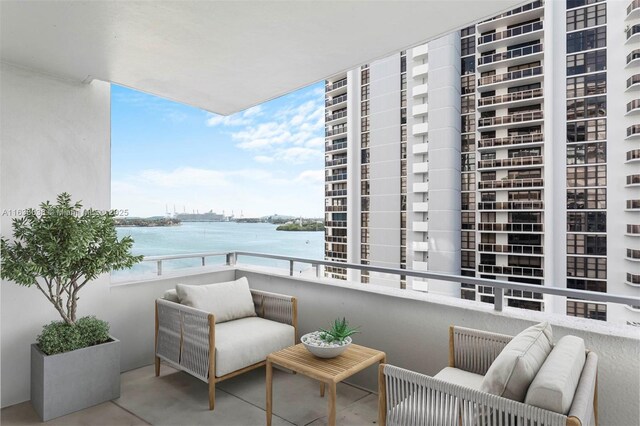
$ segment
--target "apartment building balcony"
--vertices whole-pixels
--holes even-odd
[[[428,165],[427,161],[422,163],[413,163],[412,170],[414,174],[427,173],[428,171]]]
[[[539,256],[543,255],[543,246],[527,245],[519,245],[507,244],[503,245],[497,244],[478,244],[478,251],[486,253],[507,254],[521,254],[528,255]]]
[[[504,275],[508,275],[518,277],[537,277],[541,278],[544,277],[543,269],[539,268],[527,267],[505,266],[492,265],[486,264],[478,264],[478,272],[487,274]]]
[[[325,84],[325,92],[326,96],[333,97],[337,96],[341,92],[346,92],[348,82],[346,77],[342,79],[334,82],[330,84]]]
[[[629,211],[633,211],[640,210],[640,199],[635,199],[633,200],[626,200],[626,210]]]
[[[423,97],[427,95],[428,87],[427,83],[422,83],[424,84],[417,85],[413,87],[412,92],[412,96],[415,98],[419,97]]]
[[[542,38],[543,28],[543,21],[538,21],[510,28],[506,30],[485,35],[478,37],[477,42],[477,52],[483,52],[505,47],[509,45],[524,43]]]
[[[325,182],[331,182],[342,181],[346,181],[347,179],[347,173],[339,173],[341,174],[337,174],[326,176],[325,177]]]
[[[636,125],[629,126],[627,129],[626,134],[627,134],[626,139],[636,138],[640,137],[640,124],[634,124]]]
[[[346,260],[347,258],[347,254],[344,252],[326,251],[325,253],[326,257],[330,258],[331,259],[337,259]]]
[[[520,211],[518,210],[540,211],[544,210],[544,203],[541,201],[509,201],[505,202],[478,202],[478,210],[492,211],[495,210],[513,210]]]
[[[427,102],[422,104],[414,105],[412,108],[412,115],[415,117],[419,117],[424,116],[428,114],[428,106]]]
[[[636,149],[628,151],[627,150],[626,157],[626,161],[627,163],[636,162],[640,161],[640,149]]]
[[[332,110],[337,109],[342,107],[346,104],[347,100],[347,93],[334,97],[325,101],[325,108],[328,110]]]
[[[329,129],[325,130],[325,138],[336,138],[340,136],[345,136],[347,131],[347,129],[346,125],[343,125],[333,129]]]
[[[340,190],[329,190],[325,191],[325,197],[345,197],[347,194],[347,189],[342,189]]]
[[[632,68],[639,67],[640,65],[640,49],[635,49],[629,53],[626,58],[626,64],[625,68]]]
[[[477,72],[483,72],[493,70],[501,67],[514,66],[543,59],[543,47],[542,43],[524,47],[479,57],[477,63]]]
[[[494,110],[507,104],[511,107],[539,104],[542,100],[544,94],[542,88],[541,88],[517,92],[501,95],[486,97],[482,97],[478,99],[477,108],[478,111]]]
[[[428,232],[428,222],[418,221],[413,220],[412,225],[412,230],[416,232]]]
[[[428,44],[424,44],[416,46],[412,49],[412,56],[413,60],[421,60],[428,56]]]
[[[523,84],[521,85],[541,82],[544,77],[542,65],[530,68],[495,75],[480,77],[478,80],[477,88],[479,92],[489,91],[508,86],[512,83]]]
[[[347,206],[345,205],[328,205],[330,206],[325,206],[325,212],[346,212],[347,210]]]
[[[412,145],[412,153],[415,155],[420,155],[427,154],[428,152],[428,143],[418,143],[420,144],[416,144]]]
[[[512,147],[510,146],[528,147],[541,146],[544,142],[544,135],[541,133],[533,133],[535,134],[517,135],[499,138],[483,138],[478,140],[478,150],[489,149],[494,149],[498,147]]]
[[[329,243],[339,243],[346,244],[347,242],[347,237],[345,236],[334,236],[326,235],[325,237],[325,241]]]
[[[347,120],[347,112],[348,111],[344,110],[342,111],[338,111],[331,114],[325,116],[325,123],[329,123],[333,125],[346,122]]]
[[[427,76],[429,68],[429,63],[424,63],[426,64],[417,65],[413,66],[412,71],[412,77],[415,79],[419,78],[423,78]]]
[[[532,111],[534,112],[529,112],[513,114],[495,117],[479,118],[478,121],[478,129],[484,131],[496,129],[507,126],[514,128],[521,127],[527,127],[531,125],[539,124],[543,124],[543,111]]]
[[[629,45],[637,45],[638,42],[640,42],[640,24],[635,24],[630,27],[626,32],[626,41],[625,43]]]
[[[633,20],[637,18],[640,18],[640,0],[634,0],[628,5],[627,10],[627,15],[625,19],[628,20]]]
[[[516,188],[520,189],[537,188],[544,186],[544,180],[541,178],[536,178],[532,179],[506,179],[498,180],[478,181],[478,190],[489,190],[512,189]]]
[[[339,166],[342,166],[347,164],[347,159],[348,158],[344,157],[342,158],[327,160],[325,160],[325,168],[331,168]]]
[[[429,244],[428,242],[414,241],[412,245],[413,252],[414,251],[421,252],[428,252],[429,250]]]
[[[412,128],[412,133],[414,136],[423,135],[428,133],[428,123],[426,122],[424,123],[418,123],[413,125]]]
[[[508,168],[513,168],[537,165],[542,165],[544,161],[543,156],[529,156],[525,157],[515,157],[502,159],[480,160],[478,161],[477,166],[478,170],[486,170]]]
[[[640,74],[636,74],[628,79],[627,78],[626,87],[626,91],[628,92],[640,90]]]
[[[544,1],[536,1],[504,13],[486,21],[479,23],[476,27],[476,32],[480,34],[503,27],[507,27],[518,23],[519,22],[527,22],[542,17],[544,14]]]
[[[419,193],[428,192],[429,188],[429,183],[427,182],[416,182],[414,183],[413,184],[413,192],[415,193]]]
[[[544,224],[540,223],[477,223],[478,231],[486,232],[507,233],[540,233],[544,232]]]
[[[626,114],[624,115],[629,115],[636,114],[640,112],[640,99],[635,99],[627,103],[626,108]]]
[[[347,146],[347,144],[346,140],[341,142],[335,141],[326,142],[325,145],[325,152],[330,152],[346,150]]]
[[[347,226],[347,221],[325,221],[325,225],[326,227],[335,228],[346,228]]]
[[[412,210],[415,212],[428,212],[428,202],[414,202],[412,206]]]

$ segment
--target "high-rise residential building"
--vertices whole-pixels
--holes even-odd
[[[636,0],[627,5],[619,1],[570,0],[534,2],[443,37],[349,71],[326,81],[326,259],[356,263],[458,274],[469,276],[637,296],[640,291],[640,66],[640,3]],[[505,293],[506,306],[564,313],[568,315],[640,324],[640,307],[612,305],[577,299],[548,298],[539,293],[511,290]],[[328,269],[328,275],[354,281],[427,291],[493,303],[493,287],[446,283],[340,269]]]

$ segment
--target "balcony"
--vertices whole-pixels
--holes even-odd
[[[478,210],[486,210],[490,211],[495,210],[540,210],[540,211],[544,209],[544,203],[541,201],[510,201],[506,202],[478,202]]]
[[[478,169],[488,170],[492,169],[509,168],[524,166],[543,165],[543,156],[528,156],[526,157],[516,157],[501,159],[479,160],[477,165]]]
[[[540,39],[543,28],[543,21],[537,21],[508,29],[500,32],[496,32],[478,37],[477,41],[478,51],[482,52],[506,46],[509,44],[518,44]]]
[[[638,41],[640,41],[640,24],[636,24],[632,26],[626,31],[626,42],[624,43],[631,45],[637,45]]]
[[[478,99],[478,111],[490,110],[508,103],[511,107],[539,104],[543,95],[543,91],[542,87],[537,89],[529,90],[488,97],[482,97]]]
[[[478,141],[478,150],[501,147],[508,147],[516,145],[533,146],[538,146],[544,143],[544,135],[541,133],[533,133],[535,134],[519,135],[497,138],[483,138]]]
[[[347,195],[347,191],[346,189],[342,189],[340,190],[331,190],[325,191],[325,196],[328,197],[344,197]]]
[[[412,246],[413,250],[413,251],[422,252],[428,252],[429,250],[429,243],[427,242],[414,241]]]
[[[339,228],[346,228],[347,226],[347,222],[345,221],[325,221],[325,225],[326,227]]]
[[[347,113],[346,109],[325,116],[325,121],[326,123],[333,122],[332,124],[336,124],[339,122],[345,122],[347,118]]]
[[[414,117],[418,117],[423,116],[428,114],[428,105],[429,104],[425,103],[424,104],[420,104],[412,106],[412,114]]]
[[[329,109],[336,109],[338,105],[339,106],[342,106],[342,104],[346,103],[347,99],[347,94],[342,94],[344,95],[341,95],[325,101],[325,107]]]
[[[510,179],[494,180],[482,181],[478,182],[478,189],[481,190],[512,189],[515,188],[538,188],[544,186],[544,182],[542,178],[535,178],[533,179]]]
[[[413,192],[416,193],[428,192],[429,188],[429,183],[427,182],[417,182],[413,183]]]
[[[544,232],[544,225],[540,223],[478,223],[478,230],[483,232],[487,231],[494,232],[525,233],[539,233]]]
[[[427,154],[428,152],[428,143],[418,143],[420,144],[416,144],[412,145],[412,153],[415,155],[420,155]]]
[[[516,82],[519,84],[527,84],[539,82],[543,80],[543,67],[540,66],[530,68],[484,77],[478,78],[478,91],[482,92],[485,91],[494,90],[497,88],[506,86],[509,82]]]
[[[626,104],[626,115],[636,114],[636,113],[640,112],[640,99],[635,99]]]
[[[428,162],[425,162],[421,163],[413,163],[413,167],[412,170],[414,174],[427,173],[428,171]]]
[[[350,322],[360,325],[361,333],[354,338],[357,343],[384,351],[392,364],[432,375],[448,364],[448,325],[453,324],[513,335],[536,322],[549,321],[553,328],[555,341],[567,334],[580,336],[599,357],[598,396],[599,424],[632,424],[637,415],[638,383],[640,367],[637,352],[640,342],[635,329],[592,320],[568,317],[561,314],[527,311],[506,306],[504,294],[517,291],[543,293],[550,298],[572,297],[614,304],[639,304],[637,298],[554,287],[430,273],[426,262],[416,262],[412,270],[390,269],[338,262],[236,252],[217,254],[230,260],[228,264],[170,271],[159,276],[131,278],[113,284],[105,302],[122,308],[112,320],[112,332],[122,341],[122,396],[115,402],[89,409],[62,419],[62,424],[89,424],[97,415],[104,424],[142,424],[141,419],[152,424],[188,424],[192,425],[263,424],[265,417],[265,372],[262,368],[219,383],[215,411],[207,410],[207,384],[162,363],[160,378],[153,373],[154,323],[140,319],[154,317],[154,299],[181,282],[193,284],[220,282],[246,277],[252,288],[295,296],[298,301],[298,329],[300,335],[316,329],[330,318],[348,312]],[[304,424],[325,422],[327,398],[320,397],[316,382],[301,375],[275,370],[274,375],[274,424]],[[493,304],[458,299],[433,293],[350,282],[321,277],[322,268],[329,273],[351,269],[426,279],[438,279],[455,286],[468,283],[492,288]],[[369,369],[338,386],[338,424],[371,424],[377,420],[377,370]],[[479,268],[483,273],[541,278],[541,269],[480,264]],[[3,410],[3,423],[14,424],[20,416],[30,415],[30,407],[27,403]],[[285,263],[287,267],[268,268],[252,265],[252,259],[263,257]],[[163,261],[153,258],[150,262]]]
[[[627,13],[626,20],[632,20],[637,18],[640,17],[640,0],[634,0],[628,5],[627,9]]]
[[[333,92],[338,91],[336,90],[347,86],[347,79],[346,77],[342,79],[335,82],[331,84],[326,84],[325,87],[325,92],[326,94],[330,94]]]
[[[534,112],[529,112],[513,114],[503,116],[482,118],[478,118],[478,126],[479,130],[484,131],[495,129],[506,126],[517,127],[526,127],[533,124],[542,124],[543,116],[543,111],[532,111]]]
[[[325,167],[328,168],[339,166],[347,164],[347,159],[348,158],[344,157],[342,158],[334,159],[325,161]]]
[[[640,66],[640,49],[636,49],[627,55],[626,60],[626,68],[632,68]]]
[[[413,220],[412,227],[413,231],[418,232],[428,232],[428,222],[414,221]]]
[[[418,85],[417,85],[413,87],[412,91],[412,95],[414,98],[419,97],[423,97],[427,95],[428,88],[426,83]]]
[[[640,149],[637,149],[633,150],[627,151],[626,156],[626,161],[629,162],[633,162],[640,161]]]
[[[347,237],[345,236],[331,236],[327,235],[326,237],[325,235],[325,241],[331,243],[338,243],[347,244]]]
[[[412,133],[414,136],[423,135],[428,133],[428,123],[424,122],[426,123],[418,123],[413,125],[412,128]]]
[[[417,65],[413,67],[412,72],[412,77],[415,79],[419,78],[423,78],[427,76],[429,68],[429,63],[424,63],[426,64]]]
[[[486,253],[507,254],[513,254],[536,255],[538,256],[543,255],[543,246],[525,245],[519,245],[507,244],[503,245],[497,244],[478,244],[478,251]]]
[[[428,54],[428,45],[427,43],[417,46],[412,49],[412,56],[414,60],[421,60],[427,56]]]
[[[329,206],[325,206],[325,212],[346,212],[347,210],[347,206],[345,205],[331,205]]]
[[[513,66],[537,60],[542,58],[543,47],[542,43],[533,45],[484,56],[478,58],[478,65],[477,70],[480,72],[488,71],[503,66]]]
[[[635,138],[639,137],[640,135],[640,124],[636,124],[636,125],[629,126],[627,129],[626,136],[627,134],[626,139]]]
[[[325,130],[325,137],[328,138],[334,138],[338,136],[343,135],[347,132],[347,128],[345,124],[340,126],[336,126],[335,128]]]
[[[347,173],[341,173],[332,175],[328,176],[325,176],[325,182],[332,182],[339,181],[343,181],[347,180]]]
[[[428,212],[428,202],[414,202],[412,208],[413,211],[416,212]]]
[[[523,22],[542,17],[544,13],[544,1],[536,1],[524,5],[520,7],[504,13],[486,21],[479,23],[476,29],[478,33],[483,33],[497,28],[515,24],[519,22]]]
[[[636,74],[628,79],[627,78],[626,87],[626,91],[631,91],[640,90],[640,74]]]
[[[325,152],[331,152],[341,150],[346,150],[347,146],[347,144],[346,139],[343,141],[335,141],[329,142],[325,144]]]

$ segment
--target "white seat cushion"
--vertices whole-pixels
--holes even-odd
[[[224,375],[264,360],[268,354],[295,344],[295,331],[292,326],[257,317],[239,319],[215,325],[216,377],[220,377]]]
[[[522,402],[524,401],[528,388],[552,349],[552,333],[551,326],[545,322],[525,329],[510,341],[492,363],[484,377],[480,390],[489,393]]]
[[[242,318],[256,316],[253,300],[246,276],[234,281],[217,283],[206,285],[192,285],[176,284],[176,290],[181,304],[205,311],[214,314],[216,323],[224,322]]]
[[[450,367],[446,367],[433,377],[450,383],[459,385],[476,390],[480,389],[484,376],[456,368]]]
[[[568,414],[577,388],[586,359],[584,340],[575,336],[564,336],[555,346],[543,364],[530,386],[524,403],[559,413]]]

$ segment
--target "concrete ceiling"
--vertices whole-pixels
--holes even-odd
[[[2,61],[75,81],[105,80],[224,115],[245,109],[340,72],[460,28],[467,24],[518,6],[522,0],[344,1],[108,1],[4,1],[0,1],[0,57]]]

